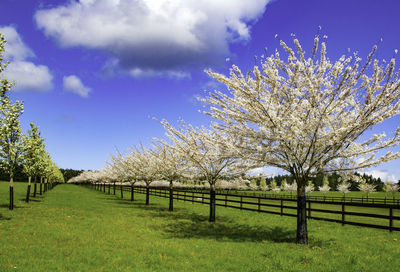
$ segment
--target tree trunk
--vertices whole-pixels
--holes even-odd
[[[114,181],[113,186],[113,193],[115,196],[116,192],[116,185]]]
[[[26,194],[26,203],[29,203],[30,192],[31,188],[31,176],[29,176],[28,179],[27,196]]]
[[[169,196],[169,211],[173,211],[173,182],[171,181],[170,180]]]
[[[209,222],[215,222],[215,190],[213,186],[211,186],[210,191],[210,211]]]
[[[146,201],[145,205],[149,205],[149,185],[146,185]]]
[[[298,183],[297,198],[297,228],[296,243],[301,244],[308,244],[308,234],[307,227],[306,206],[305,185],[305,183],[300,183],[299,185]]]
[[[14,193],[13,182],[13,178],[11,175],[10,180],[9,195],[10,193],[9,200],[10,200],[9,205],[9,209],[12,210],[13,210],[14,206]]]
[[[131,184],[131,201],[134,201],[134,186],[135,185]]]
[[[123,186],[121,183],[120,188],[121,198],[123,198]]]
[[[40,195],[42,195],[43,189],[42,185],[43,187],[43,181],[42,183],[43,179],[41,176],[40,181]]]
[[[36,197],[37,191],[37,177],[35,176],[34,191],[34,195],[32,196]]]

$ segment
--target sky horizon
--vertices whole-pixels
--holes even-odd
[[[0,32],[6,36],[7,42],[5,56],[10,63],[4,75],[17,84],[10,91],[11,100],[24,100],[25,111],[20,120],[24,133],[32,122],[39,126],[45,139],[46,149],[60,168],[84,169],[98,169],[105,166],[105,162],[116,149],[123,151],[139,143],[150,144],[153,137],[164,137],[164,128],[152,118],[166,119],[174,124],[181,118],[194,125],[207,125],[211,119],[197,111],[202,108],[196,97],[205,96],[205,91],[224,88],[205,74],[203,69],[210,69],[227,75],[232,64],[247,72],[263,54],[272,54],[277,47],[280,51],[279,40],[292,44],[291,33],[295,33],[306,52],[310,52],[315,35],[326,36],[328,57],[334,61],[350,49],[364,59],[374,45],[378,45],[376,58],[380,60],[395,57],[399,64],[399,56],[393,52],[400,47],[399,23],[396,18],[400,2],[393,0],[355,0],[351,1],[285,0],[218,1],[214,0],[28,0],[1,0]],[[400,179],[399,159],[364,171],[383,180],[396,181]],[[397,116],[376,127],[378,132],[385,131],[390,134],[400,123],[400,118]],[[271,174],[283,173],[274,169],[266,169],[262,173]]]

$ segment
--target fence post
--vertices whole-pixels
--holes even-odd
[[[242,209],[243,202],[242,201],[243,197],[241,195],[240,197],[240,207],[241,211]]]
[[[281,199],[281,209],[280,214],[282,217],[283,213],[283,199]]]
[[[227,195],[225,195],[225,207],[227,207]]]
[[[258,211],[259,213],[261,209],[260,200],[261,202],[261,197],[258,197]]]
[[[346,203],[342,202],[342,227],[345,223],[345,204]]]
[[[202,192],[202,204],[204,204],[204,192]]]
[[[390,207],[389,212],[389,229],[391,233],[393,230],[393,209],[394,208]]]

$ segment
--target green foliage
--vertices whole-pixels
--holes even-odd
[[[39,175],[40,164],[42,159],[42,155],[45,153],[44,146],[44,139],[40,135],[41,133],[38,127],[31,122],[30,125],[31,129],[27,133],[26,135],[23,135],[23,170],[26,175],[31,177]]]
[[[259,185],[261,189],[265,189],[267,186],[266,179],[265,178],[261,178],[260,183]]]
[[[371,175],[355,173],[356,175],[361,176],[362,176],[366,183],[376,185],[377,192],[378,191],[383,191],[383,188],[384,184],[381,180],[380,178],[375,178]],[[267,183],[270,183],[273,178],[276,182],[279,187],[284,179],[285,181],[285,178],[288,183],[293,183],[294,181],[293,177],[289,175],[278,175],[274,177],[265,178],[267,179]],[[332,173],[328,175],[327,176],[329,182],[329,186],[333,189],[336,189],[340,182],[339,178],[340,176],[336,173]],[[318,174],[312,180],[316,188],[323,185],[324,174]],[[358,187],[358,183],[354,181],[348,181],[351,185],[350,190],[353,191],[359,191]]]
[[[15,168],[21,160],[21,154],[23,150],[22,136],[20,124],[19,119],[24,110],[23,106],[23,102],[17,101],[13,104],[10,101],[9,97],[5,95],[2,99],[0,106],[0,158],[4,158],[1,162],[1,166],[10,176],[10,180],[14,179],[13,178],[13,173]]]
[[[2,72],[6,69],[7,65],[7,63],[4,63],[4,53],[5,49],[4,46],[6,42],[6,41],[3,35],[0,32],[0,80],[0,97],[2,102],[3,100],[3,98],[6,97],[7,92],[9,91],[13,84],[6,79],[6,78],[1,76]]]

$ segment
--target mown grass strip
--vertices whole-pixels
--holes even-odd
[[[125,199],[79,186],[69,185],[59,185],[37,201],[26,205],[22,202],[14,212],[0,206],[0,271],[396,271],[400,264],[400,234],[396,232],[350,226],[344,226],[334,223],[309,220],[310,246],[301,246],[294,243],[296,222],[295,218],[217,207],[217,222],[213,224],[208,223],[208,206],[180,201],[175,202],[175,212],[168,212],[168,199],[151,196],[149,206],[144,206],[144,195],[136,194],[133,203],[127,195]],[[0,183],[0,195],[8,188],[6,183]]]

